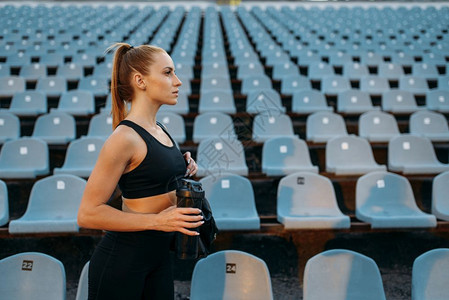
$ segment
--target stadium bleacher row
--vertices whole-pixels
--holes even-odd
[[[124,41],[133,45],[154,44],[166,49],[173,59],[177,74],[183,83],[177,105],[162,107],[157,117],[168,129],[182,151],[191,151],[200,166],[196,178],[202,182],[212,206],[219,229],[224,232],[253,232],[278,234],[282,230],[330,230],[350,234],[364,227],[366,231],[427,229],[433,232],[447,232],[449,218],[448,191],[449,169],[449,7],[345,7],[305,8],[301,6],[233,7],[160,6],[82,5],[2,5],[0,9],[0,234],[6,238],[38,234],[102,235],[102,232],[82,231],[76,223],[77,210],[84,187],[104,141],[112,131],[110,80],[113,55],[104,51],[115,42]],[[322,299],[326,296],[308,296],[304,282],[304,299]]]

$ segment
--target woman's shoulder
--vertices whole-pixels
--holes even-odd
[[[127,126],[118,126],[112,133],[105,142],[105,146],[113,150],[121,151],[126,149],[128,153],[133,148],[138,146],[139,141],[139,137],[137,133],[131,128]]]

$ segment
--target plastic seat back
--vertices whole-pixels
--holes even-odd
[[[359,136],[365,138],[371,142],[388,142],[392,138],[400,135],[399,127],[396,120],[394,116],[388,113],[380,111],[373,111],[371,112],[367,112],[361,115],[359,119]]]
[[[250,181],[246,178],[239,175],[227,173],[209,175],[201,179],[202,186],[206,192],[206,196],[209,201],[219,230],[255,230],[260,229],[260,222],[255,203],[253,188]]]
[[[319,142],[326,142],[330,139],[337,136],[343,136],[348,135],[345,122],[342,116],[338,114],[331,112],[317,112],[308,116],[306,123],[306,135],[308,141]]]
[[[433,90],[429,91],[426,95],[426,100],[427,108],[433,110],[438,111],[444,113],[448,113],[449,111],[449,88],[446,90]]]
[[[403,90],[408,91],[415,94],[425,94],[428,90],[429,92],[429,87],[426,79],[424,78],[411,75],[406,75],[399,78],[399,89]]]
[[[432,141],[440,142],[449,141],[449,129],[448,122],[446,118],[443,114],[429,111],[421,111],[413,113],[410,117],[409,124],[409,130],[411,134],[419,135],[428,137]]]
[[[21,299],[52,300],[58,300],[65,299],[66,291],[66,276],[63,264],[58,260],[46,254],[34,252],[28,252],[10,256],[0,260],[0,272],[2,275],[2,279],[0,282],[0,295],[5,299]]]
[[[58,97],[63,93],[67,91],[67,83],[65,78],[61,77],[57,77],[53,76],[53,77],[40,78],[37,83],[36,88],[37,91],[40,91],[46,94],[47,96],[52,97]]]
[[[219,112],[232,114],[236,113],[236,107],[235,107],[233,95],[231,91],[222,91],[216,90],[218,91],[211,91],[205,92],[200,95],[199,105],[198,110],[200,114],[208,112]]]
[[[249,76],[243,79],[242,82],[241,93],[244,94],[249,94],[249,93],[254,91],[256,92],[262,90],[272,89],[272,85],[271,81],[269,77],[265,75],[256,75],[252,76]]]
[[[15,76],[8,76],[6,77],[0,77],[0,97],[11,97],[16,93],[25,91],[25,79],[21,77]]]
[[[84,137],[73,141],[69,144],[64,162],[61,168],[54,168],[54,174],[71,174],[82,177],[89,177],[94,167],[98,157],[100,151],[104,143],[104,139],[100,138],[88,137]]]
[[[370,258],[361,254],[348,250],[335,249],[326,251],[316,255],[307,261],[304,273],[304,300],[321,300],[325,299],[342,300],[384,300],[386,299],[381,276],[377,264]]]
[[[382,98],[382,110],[395,113],[412,113],[421,109],[417,104],[415,99],[413,93],[405,90],[393,90],[383,93]]]
[[[49,174],[49,153],[47,144],[42,139],[24,137],[6,142],[3,146],[0,153],[0,178],[35,178],[36,176]]]
[[[34,129],[31,137],[38,138],[44,140],[47,144],[51,145],[58,144],[65,144],[75,139],[76,135],[76,125],[75,118],[72,116],[63,112],[52,111],[51,113],[39,116],[36,121]]]
[[[9,219],[9,211],[8,194],[8,190],[6,185],[5,182],[0,180],[0,226],[3,226],[8,223]]]
[[[349,228],[350,224],[349,217],[342,214],[338,207],[335,192],[331,181],[327,178],[318,174],[307,172],[297,172],[283,177],[279,183],[277,195],[277,215],[278,221],[282,223],[286,229],[297,228]]]
[[[34,116],[48,112],[47,111],[47,100],[46,95],[42,93],[37,91],[27,91],[15,93],[10,104],[9,111],[17,115],[24,116]]]
[[[186,138],[185,128],[185,124],[184,120],[182,116],[178,114],[170,112],[159,112],[157,115],[157,120],[167,128],[171,136],[175,141],[177,143],[181,144],[185,142]]]
[[[281,93],[284,94],[294,94],[298,91],[305,90],[310,90],[312,89],[310,81],[308,78],[302,75],[290,75],[283,77],[281,80]]]
[[[382,94],[382,93],[390,90],[390,87],[387,79],[383,77],[370,75],[365,77],[361,78],[360,83],[360,90],[365,91],[371,94]]]
[[[17,116],[9,112],[5,111],[0,111],[0,145],[1,145],[7,141],[10,140],[18,139],[20,136],[21,129],[20,120]]]
[[[25,213],[21,218],[11,221],[9,225],[9,232],[13,234],[16,233],[29,233],[68,232],[78,232],[79,228],[77,222],[77,214],[86,183],[86,180],[76,176],[67,174],[59,174],[46,177],[37,181],[32,188],[27,208]]]
[[[434,215],[439,219],[446,220],[444,221],[449,221],[449,202],[446,195],[449,195],[449,187],[448,183],[449,177],[449,170],[434,177],[433,181],[432,190],[432,205],[431,210],[433,215]]]
[[[246,107],[246,112],[248,113],[255,114],[265,112],[273,113],[273,114],[285,112],[285,107],[283,107],[280,96],[275,90],[271,89],[261,89],[261,90],[249,92],[247,96]]]
[[[75,300],[84,300],[88,299],[88,278],[89,262],[87,262],[84,266],[80,275],[78,283],[76,296]]]
[[[375,108],[373,105],[369,93],[357,90],[348,90],[338,94],[337,106],[337,110],[344,113],[351,114],[360,114],[368,111],[379,110],[380,108],[376,106]]]
[[[269,139],[273,137],[286,136],[294,136],[293,125],[291,118],[288,115],[281,113],[282,114],[267,112],[256,115],[253,122],[252,140],[258,142],[264,142]]]
[[[107,112],[103,112],[101,113],[93,116],[91,119],[89,124],[87,136],[90,137],[96,137],[106,139],[112,132],[112,124],[113,120],[111,115]]]
[[[196,263],[192,277],[190,299],[194,300],[203,299],[219,299],[236,300],[251,299],[268,300],[273,299],[270,276],[269,271],[264,261],[250,254],[244,252],[232,250],[227,250],[214,253]]]
[[[328,141],[326,145],[326,171],[338,175],[359,175],[374,171],[386,171],[386,166],[377,164],[374,158],[373,152],[369,143],[366,139],[353,135],[348,136],[342,136],[333,138]]]
[[[104,77],[98,77],[90,76],[88,77],[84,77],[80,79],[78,86],[78,90],[82,90],[91,92],[95,96],[104,96],[108,95],[109,91],[109,88],[108,79]]]
[[[230,116],[223,113],[215,112],[211,112],[198,115],[194,120],[193,131],[193,142],[198,143],[209,138],[219,137],[226,138],[237,138],[234,127],[233,121]]]
[[[449,267],[449,249],[445,248],[440,248],[428,251],[416,258],[413,264],[412,275],[412,300],[443,300],[449,298],[449,278],[447,275],[447,271]]]
[[[362,176],[357,180],[356,189],[356,217],[360,220],[370,223],[372,228],[417,228],[422,227],[427,228],[436,226],[436,218],[432,215],[424,213],[418,207],[416,203],[412,188],[408,179],[400,175],[388,172],[381,171],[377,172],[371,172]]]
[[[305,91],[294,92],[292,100],[292,111],[298,113],[310,114],[311,113],[323,111],[333,111],[333,108],[330,106],[328,106],[326,99],[323,93],[315,90],[303,90]]]

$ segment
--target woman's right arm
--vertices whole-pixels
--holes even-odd
[[[114,208],[106,204],[117,185],[119,179],[132,159],[133,151],[136,146],[135,140],[128,134],[126,134],[126,130],[116,130],[106,141],[100,153],[95,166],[88,180],[81,202],[78,213],[78,223],[80,227],[105,230],[118,231],[140,231],[144,230],[177,231],[194,236],[197,232],[188,230],[187,228],[195,228],[202,224],[202,218],[198,209],[192,208],[182,208],[170,207],[163,211],[157,214],[139,214],[124,212]]]

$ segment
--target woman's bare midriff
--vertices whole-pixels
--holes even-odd
[[[176,205],[176,195],[175,190],[167,193],[159,195],[142,198],[136,199],[129,199],[122,197],[122,211],[126,212],[137,213],[151,213],[156,214],[171,206]]]

